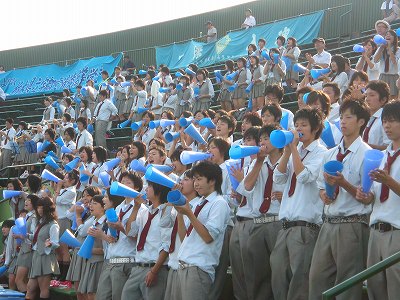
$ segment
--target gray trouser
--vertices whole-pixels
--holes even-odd
[[[313,256],[310,272],[310,300],[322,299],[322,293],[337,284],[340,283],[365,269],[366,263],[369,229],[366,224],[358,223],[342,223],[338,224],[324,223],[320,231]],[[359,300],[362,296],[362,283],[361,283],[341,294],[335,297],[338,300]]]
[[[175,270],[171,268],[168,273],[167,283],[164,298],[164,300],[172,300],[170,299],[178,300],[182,300],[181,293],[181,287],[179,278],[178,274],[178,270]]]
[[[398,263],[394,265],[368,279],[368,296],[369,300],[386,300],[399,299],[400,293],[400,265]],[[368,254],[367,265],[369,267],[400,251],[400,230],[389,231],[383,233],[371,228],[368,247]]]
[[[109,123],[108,121],[97,120],[95,124],[95,138],[96,146],[101,146],[107,149],[105,135],[107,131]]]
[[[178,274],[181,286],[181,291],[182,299],[187,300],[185,299],[192,300],[204,300],[208,299],[211,287],[212,281],[210,275],[197,267],[194,266],[183,269],[178,270]]]
[[[96,300],[120,300],[123,288],[131,272],[133,264],[116,264],[104,263],[103,269],[100,276],[97,290],[96,295]]]
[[[286,230],[282,229],[279,231],[276,243],[270,258],[272,274],[272,287],[275,300],[304,300],[308,299],[309,271],[314,248],[318,235],[318,230],[303,226],[296,226]]]
[[[0,169],[2,169],[6,167],[11,165],[12,155],[12,151],[8,149],[4,149],[4,147],[1,151],[0,162]]]
[[[131,273],[122,291],[122,300],[138,300],[142,299],[147,300],[160,300],[164,299],[164,294],[165,292],[168,274],[168,269],[165,267],[161,267],[157,275],[157,280],[152,286],[148,287],[146,286],[145,281],[146,276],[150,271],[151,267],[143,267],[137,266],[131,269]]]

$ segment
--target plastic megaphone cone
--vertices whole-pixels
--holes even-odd
[[[278,64],[279,62],[279,54],[278,53],[274,53],[273,56],[273,58],[274,64]]]
[[[55,141],[57,145],[61,147],[65,145],[65,143],[62,137],[60,135]]]
[[[154,129],[160,126],[160,122],[161,122],[160,120],[156,120],[154,121],[150,121],[149,123],[149,127],[150,129]]]
[[[85,174],[83,174],[83,171],[86,170],[86,167],[82,164],[79,169],[80,171],[80,180],[81,182],[85,182],[89,180],[89,176]]]
[[[58,164],[56,163],[52,157],[48,155],[48,156],[45,157],[44,162],[51,167],[56,170],[60,168]]]
[[[251,111],[253,107],[252,102],[252,98],[250,97],[248,101],[247,106],[248,110]]]
[[[158,81],[160,78],[160,76],[156,76],[152,78],[152,81]]]
[[[175,125],[176,121],[175,120],[161,119],[160,121],[160,125],[162,128],[166,128],[164,127]]]
[[[382,45],[386,45],[387,43],[386,39],[383,36],[379,35],[375,35],[373,39],[375,43],[379,46]]]
[[[304,94],[303,95],[303,100],[304,104],[307,104],[309,94],[311,93],[309,92]]]
[[[88,132],[92,134],[94,131],[94,129],[93,124],[88,124],[87,129]]]
[[[271,143],[274,147],[279,148],[283,148],[287,145],[291,143],[293,141],[294,135],[291,131],[283,130],[274,130],[271,132],[270,139]]]
[[[324,69],[312,69],[311,68],[310,73],[313,79],[317,79],[322,75],[324,75],[329,73],[332,71],[328,68]]]
[[[183,85],[180,83],[179,82],[176,86],[176,88],[179,92],[180,91],[183,89]]]
[[[336,160],[334,160],[327,162],[324,166],[324,170],[327,174],[335,176],[337,176],[337,172],[341,172],[343,169],[343,164],[340,162]],[[335,185],[329,185],[326,181],[325,186],[325,191],[328,197],[332,199],[334,198],[336,187]]]
[[[213,155],[209,153],[198,152],[194,151],[182,151],[181,155],[180,156],[181,163],[185,165],[191,164],[198,161],[205,160],[211,157]]]
[[[107,188],[110,186],[110,175],[106,172],[104,171],[99,173],[99,178],[104,187]]]
[[[130,81],[127,81],[123,82],[119,85],[124,88],[127,87],[131,86],[131,82]]]
[[[125,121],[119,124],[118,123],[118,128],[124,128],[130,125],[131,124],[131,120],[129,119]]]
[[[138,108],[138,112],[137,110],[138,114],[142,114],[150,109],[148,108],[147,108],[142,107]]]
[[[336,145],[333,134],[331,126],[329,121],[325,121],[324,124],[324,128],[321,134],[321,138],[323,142],[324,142],[328,149],[335,147]]]
[[[42,150],[41,151],[43,143],[41,142],[37,142],[36,146],[36,150],[37,152],[41,152]]]
[[[42,152],[46,150],[46,149],[50,144],[50,142],[46,140],[42,143],[40,150],[38,151],[41,152]]]
[[[80,159],[81,158],[77,157],[72,160],[72,161],[65,165],[64,169],[68,172],[70,172],[77,167],[78,163],[79,163]]]
[[[105,213],[108,222],[114,223],[118,221],[118,217],[114,208],[110,208],[106,210]],[[109,227],[110,232],[111,236],[112,236],[116,238],[117,236],[117,230],[113,228]]]
[[[131,126],[132,130],[136,131],[141,127],[143,122],[141,121],[137,121],[139,122],[135,122],[131,124]]]
[[[236,191],[237,187],[238,187],[239,183],[235,177],[233,175],[231,168],[237,169],[241,169],[241,160],[239,159],[230,159],[226,161],[227,169],[231,184],[232,188],[232,189]]]
[[[138,74],[141,75],[146,75],[147,73],[147,71],[145,70],[139,70]]]
[[[61,147],[61,153],[65,154],[72,153],[72,150],[64,145],[64,146]]]
[[[246,88],[245,91],[248,95],[250,93],[254,84],[252,81]]]
[[[260,151],[260,148],[257,146],[248,146],[234,145],[230,147],[229,154],[230,158],[235,159],[239,159],[256,154]]]
[[[116,79],[112,79],[110,82],[110,83],[115,85],[119,83],[118,82]]]
[[[232,93],[238,86],[238,84],[236,83],[230,86],[228,86],[227,90]]]
[[[175,77],[179,78],[183,76],[184,75],[180,72],[178,71],[175,73]]]
[[[26,236],[27,232],[26,221],[23,217],[20,217],[15,220],[15,226],[20,234],[24,236]]]
[[[192,117],[188,117],[190,118],[183,118],[179,119],[179,125],[182,127],[187,127],[192,122],[194,118]]]
[[[92,236],[88,235],[80,248],[77,254],[81,257],[86,259],[90,259],[92,256],[92,252],[95,240],[96,239]]]
[[[167,193],[167,201],[172,204],[177,206],[181,206],[186,204],[186,197],[178,190],[174,190]]]
[[[169,143],[176,139],[180,137],[180,133],[178,132],[168,132],[165,134],[165,138],[168,143]]]
[[[365,52],[365,50],[363,46],[358,44],[357,44],[353,46],[353,51],[359,53]]]
[[[171,166],[167,165],[151,164],[147,166],[147,168],[152,167],[164,173],[168,173],[172,171],[174,169]]]
[[[370,190],[372,185],[372,181],[369,175],[369,173],[373,170],[378,169],[380,166],[384,156],[384,152],[374,149],[370,149],[365,152],[364,157],[363,169],[362,178],[362,189],[364,193],[368,193]]]
[[[66,229],[66,230],[60,238],[60,242],[65,244],[73,248],[81,247],[82,246],[81,241],[80,243],[69,229]]]
[[[216,79],[217,81],[222,82],[223,78],[223,75],[221,74],[221,70],[214,70],[214,75],[215,73]]]
[[[0,276],[2,276],[7,272],[8,268],[6,265],[4,265],[0,267]]]
[[[193,88],[193,92],[195,99],[198,95],[199,97],[200,90],[201,89],[197,86]]]
[[[80,92],[82,96],[86,97],[88,93],[87,91],[87,87],[82,87]]]
[[[45,169],[44,169],[41,175],[42,178],[46,180],[52,181],[57,183],[62,180],[49,171]]]
[[[173,188],[176,183],[176,182],[160,171],[155,168],[151,167],[148,167],[145,174],[145,179],[152,182],[165,186],[169,188]]]
[[[186,68],[185,71],[185,73],[189,75],[194,76],[197,74],[189,68]]]
[[[59,159],[57,155],[52,151],[49,151],[48,154],[48,156],[50,156],[56,161],[60,160]]]
[[[213,122],[211,118],[204,118],[202,119],[197,123],[201,126],[203,126],[210,129],[215,129],[216,127],[216,126]]]
[[[236,71],[234,72],[233,72],[230,74],[226,76],[226,79],[230,81],[231,81],[237,76],[238,72]]]
[[[271,59],[267,50],[263,50],[261,53],[262,57],[263,57],[267,60],[271,60]]]
[[[113,159],[109,161],[108,160],[105,164],[108,172],[109,171],[110,171],[121,162],[121,158],[118,157]]]
[[[110,189],[110,194],[113,195],[125,197],[130,198],[135,198],[141,194],[137,191],[121,183],[115,181],[115,182],[112,183]]]
[[[22,193],[22,191],[7,190],[3,190],[3,199],[9,199],[13,197],[19,197]]]
[[[293,66],[293,71],[296,72],[303,74],[304,73],[307,71],[307,68],[298,63]]]
[[[162,87],[160,89],[159,87],[159,92],[162,93],[168,93],[172,90],[170,88]]]
[[[281,127],[285,129],[286,130],[288,129],[289,119],[289,113],[287,111],[283,111],[282,113],[282,117],[280,121],[280,123]]]
[[[201,144],[207,144],[203,137],[193,124],[190,124],[184,131],[184,132],[196,141]]]
[[[396,30],[396,34],[399,38],[400,34],[400,28],[397,28]]]
[[[146,172],[146,168],[139,160],[135,159],[130,163],[130,166],[131,170],[138,172],[144,173]]]
[[[281,57],[283,58],[281,58],[284,63],[285,63],[286,67],[286,69],[290,69],[291,67],[292,62],[291,61],[288,57],[284,56]]]

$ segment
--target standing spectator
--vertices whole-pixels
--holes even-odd
[[[286,38],[283,36],[278,36],[276,42],[277,47],[281,55],[283,54],[283,52],[285,49],[284,44],[285,46]]]
[[[3,65],[0,65],[0,73],[5,73],[5,69]]]
[[[359,71],[363,71],[367,73],[369,80],[378,80],[380,75],[379,68],[379,64],[374,62],[373,57],[374,56],[377,49],[377,45],[372,39],[368,39],[370,40],[366,40],[363,44],[364,48],[365,51],[363,52],[356,65],[356,70]]]
[[[14,138],[16,134],[16,131],[13,126],[13,119],[9,118],[5,121],[6,126],[5,130],[1,130],[0,132],[0,136],[2,141],[2,147],[0,159],[0,169],[4,168],[11,165],[11,161],[12,151],[11,142]]]
[[[5,101],[6,99],[6,94],[2,88],[0,86],[0,101]]]
[[[124,55],[124,59],[123,60],[124,64],[123,65],[121,74],[125,76],[134,72],[136,68],[135,64],[133,63],[128,55]]]
[[[378,20],[377,22],[376,20],[375,27],[376,33],[384,37],[385,37],[386,34],[388,30],[392,29],[391,28],[388,22],[384,20]]]
[[[397,0],[393,0],[392,10],[391,11],[390,15],[384,18],[384,21],[388,21],[386,22],[390,23],[398,19],[400,14],[399,1]]]
[[[216,29],[211,21],[207,21],[206,23],[208,31],[207,30],[207,35],[203,36],[203,37],[207,39],[207,43],[216,42],[218,38],[217,35],[217,29]]]
[[[386,0],[382,3],[381,8],[383,18],[386,18],[390,16],[393,11],[393,7],[394,1],[392,0]]]
[[[325,51],[325,48],[326,44],[324,39],[319,37],[313,40],[314,46],[318,53],[313,56],[310,55],[312,54],[307,53],[305,54],[306,58],[308,61],[308,66],[306,66],[310,69],[314,67],[316,65],[318,65],[323,68],[328,68],[331,62],[331,55],[329,52]]]
[[[266,44],[266,40],[262,38],[261,37],[258,41],[258,44],[257,55],[259,58],[260,64],[264,66],[266,62],[266,60],[262,55],[262,53],[264,50],[269,51],[265,48]]]
[[[241,26],[241,28],[243,28],[248,29],[248,28],[256,26],[256,20],[253,15],[252,17],[252,13],[251,9],[246,9],[245,13],[246,17],[246,18]]]
[[[291,62],[290,66],[285,66],[287,67],[286,74],[286,80],[287,86],[291,87],[292,88],[296,88],[297,82],[299,79],[299,73],[294,71],[293,72],[293,67],[298,61],[299,55],[300,57],[301,51],[297,45],[297,41],[294,37],[290,37],[287,39],[287,43],[286,47],[283,52],[282,57],[286,57]]]

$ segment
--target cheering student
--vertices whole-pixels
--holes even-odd
[[[194,94],[193,111],[205,110],[209,109],[211,101],[212,101],[212,94],[214,91],[210,89],[210,86],[207,80],[208,79],[206,75],[205,70],[199,70],[196,72],[197,84],[193,87],[194,91]],[[195,89],[198,89],[198,93],[197,95]]]
[[[78,132],[75,143],[76,145],[76,149],[72,152],[75,154],[79,152],[82,147],[87,146],[92,147],[93,145],[93,138],[91,134],[87,131],[87,119],[83,118],[84,117],[79,117],[77,120],[77,124]]]
[[[174,206],[178,213],[187,217],[187,225],[178,221],[178,230],[180,237],[184,236],[183,241],[178,253],[179,266],[178,275],[181,287],[181,299],[207,299],[215,277],[215,269],[218,264],[222,248],[226,227],[229,221],[229,208],[225,200],[221,197],[222,171],[218,165],[207,161],[203,161],[193,167],[192,171],[194,180],[194,188],[201,198],[197,201],[192,203],[192,209],[188,203],[182,206]]]
[[[131,161],[135,159],[136,159],[140,161],[144,164],[146,161],[146,146],[143,142],[139,141],[133,141],[130,150],[130,155]]]
[[[142,123],[139,129],[136,133],[134,137],[135,142],[136,141],[142,141],[146,146],[148,148],[150,140],[155,136],[156,131],[155,129],[151,129],[149,126],[150,121],[154,121],[155,119],[155,114],[151,111],[147,111],[143,113],[141,123],[142,121]]]
[[[129,165],[131,161],[130,156],[130,151],[131,145],[124,145],[116,157],[119,157],[121,160],[119,164],[107,173],[110,173],[111,181],[119,181],[122,174],[128,170]]]
[[[259,115],[255,112],[247,112],[242,119],[241,130],[242,135],[250,128],[256,126],[260,126],[260,128],[263,124],[261,119]],[[243,139],[238,139],[233,142],[232,145],[243,145],[244,140]]]
[[[17,237],[13,232],[15,229],[15,224],[14,220],[7,220],[3,222],[2,229],[2,233],[5,238],[4,243],[4,256],[5,260],[3,265],[7,267],[8,279],[8,285],[11,290],[16,290],[15,276],[16,266],[16,261],[18,254],[19,250],[19,246],[17,244]]]
[[[72,105],[72,99],[70,97],[66,97],[64,100],[64,101],[66,105],[64,112],[64,114],[69,114],[71,117],[71,122],[74,123],[76,118],[76,114],[75,110]]]
[[[279,232],[275,246],[270,257],[272,276],[272,291],[275,299],[308,299],[308,274],[315,243],[318,237],[319,227],[322,222],[322,213],[323,205],[318,199],[319,191],[316,182],[321,165],[321,157],[327,149],[318,142],[323,128],[323,117],[318,109],[304,108],[296,113],[294,120],[296,130],[291,130],[294,136],[293,141],[284,148],[283,154],[278,165],[274,171],[273,179],[275,183],[285,184],[278,218],[282,221],[282,228]]]
[[[341,98],[341,102],[343,102],[350,99],[355,99],[364,100],[366,96],[365,91],[366,91],[366,87],[369,81],[368,75],[365,72],[361,71],[355,71],[349,83],[348,89],[346,89]]]
[[[362,71],[367,73],[370,80],[378,80],[379,78],[380,72],[379,67],[379,63],[375,62],[374,61],[374,56],[377,49],[377,45],[372,39],[368,39],[363,43],[364,49],[366,51],[363,52],[356,65],[356,70],[358,71]]]
[[[57,146],[54,141],[55,139],[55,133],[54,129],[50,128],[49,128],[45,130],[44,137],[44,142],[48,142],[48,144],[46,147],[42,147],[41,151],[38,153],[39,157],[40,158],[44,158],[48,153],[48,152],[52,151],[55,153],[57,150]]]
[[[53,99],[49,96],[50,97],[46,97],[43,102],[45,107],[44,112],[43,110],[43,115],[42,119],[40,123],[44,125],[49,122],[53,121],[55,116],[55,109],[52,105]]]
[[[11,165],[12,153],[13,155],[11,144],[16,134],[16,131],[13,126],[13,119],[9,118],[7,118],[5,122],[6,127],[5,130],[0,130],[1,144],[0,166],[0,170],[6,167]]]
[[[59,227],[57,220],[56,208],[52,199],[48,197],[44,197],[37,202],[36,213],[38,220],[34,233],[29,235],[32,245],[33,254],[32,259],[32,265],[29,276],[27,295],[25,299],[35,299],[36,290],[40,290],[39,297],[42,299],[50,299],[49,287],[52,276],[59,274],[59,268],[54,250],[59,247]]]
[[[390,101],[384,108],[382,114],[382,121],[384,129],[391,142],[385,151],[385,155],[379,168],[371,171],[369,175],[373,183],[371,192],[363,191],[361,187],[357,189],[356,199],[365,203],[373,203],[373,208],[369,223],[371,228],[369,236],[367,266],[370,267],[396,253],[400,250],[398,243],[399,239],[398,237],[400,225],[398,217],[398,204],[400,192],[400,158],[398,160],[400,143],[400,101]],[[380,299],[396,299],[400,293],[399,276],[400,271],[398,265],[394,265],[389,268],[368,279],[368,297],[373,300]]]
[[[321,228],[315,247],[312,260],[309,280],[310,294],[310,299],[321,299],[321,294],[339,282],[342,282],[365,269],[369,229],[368,228],[368,218],[372,206],[355,198],[357,189],[361,184],[361,178],[365,152],[371,148],[362,141],[361,135],[369,119],[369,113],[368,108],[364,101],[356,100],[348,100],[343,102],[340,108],[341,127],[343,138],[341,143],[324,154],[322,161],[322,166],[329,161],[336,160],[343,163],[343,171],[334,175],[326,174],[321,166],[318,181],[319,194],[324,206],[324,223]],[[361,283],[341,294],[342,299],[362,299],[362,285]],[[327,195],[325,188],[327,184],[337,187],[333,195]]]
[[[286,74],[286,66],[285,62],[281,59],[281,55],[279,50],[276,48],[272,48],[269,52],[270,60],[268,60],[264,66],[263,74],[265,75],[265,84],[267,85],[271,85],[275,84],[278,85],[282,85],[282,82]],[[275,55],[279,56],[278,57],[278,62],[276,65],[275,60]]]
[[[88,106],[88,101],[86,100],[82,100],[79,105],[80,105],[79,108],[80,108],[79,111],[77,118],[81,117],[86,118],[86,121],[91,120],[92,116],[91,112]]]
[[[176,85],[174,82],[170,83],[168,87],[170,90],[171,91],[163,94],[162,99],[163,104],[162,105],[163,109],[163,113],[161,113],[161,117],[162,119],[162,114],[167,111],[170,111],[172,114],[173,116],[175,108],[177,104],[177,98],[178,100]]]
[[[172,142],[167,142],[166,137],[165,139],[165,134],[169,132],[172,133],[174,133],[175,132],[174,127],[174,125],[168,125],[170,126],[160,127],[162,126],[157,127],[156,132],[154,137],[159,139],[165,143],[165,148],[168,152],[171,148],[172,144]],[[161,117],[162,120],[174,120],[174,116],[172,111],[168,110],[162,112]]]
[[[76,143],[74,142],[75,138],[75,131],[73,127],[68,127],[64,132],[64,136],[63,134],[65,145],[68,149],[72,150],[72,151],[76,149]],[[63,158],[64,154],[60,157]]]
[[[303,98],[304,98],[304,95],[314,90],[314,89],[308,86],[305,86],[300,88],[300,85],[299,85],[296,91],[296,95],[298,107],[300,109],[304,108],[306,105]],[[339,95],[340,97],[340,93],[339,91]],[[305,75],[304,79],[306,77]]]
[[[177,91],[177,98],[176,105],[174,113],[175,117],[179,117],[185,111],[190,111],[191,109],[191,103],[193,96],[193,90],[191,86],[190,85],[190,78],[186,75],[183,76],[179,78],[179,83],[182,87],[182,89]]]
[[[269,103],[262,108],[261,113],[262,124],[263,126],[279,124],[281,120],[282,116],[282,112],[281,108],[278,104],[274,103]]]
[[[26,193],[22,191],[23,189],[23,185],[19,179],[10,179],[7,183],[7,190],[12,191],[21,191],[21,194],[18,196],[11,197],[9,203],[11,211],[12,217],[14,220],[18,218],[20,213],[24,208],[25,207]]]
[[[133,99],[133,102],[130,108],[130,113],[128,119],[132,119],[134,121],[140,121],[141,119],[141,115],[137,113],[139,108],[144,108],[147,100],[148,95],[145,89],[145,85],[143,81],[139,79],[133,84],[129,87],[129,95],[132,95]]]
[[[337,84],[337,83],[330,82],[324,84],[323,87],[322,91],[329,97],[330,103],[330,111],[328,117],[327,115],[328,120],[332,123],[336,122],[339,117],[339,110],[340,106],[339,102],[340,96],[340,90]]]
[[[15,154],[14,159],[14,164],[16,165],[21,164],[25,164],[29,163],[28,158],[29,158],[29,154],[25,145],[25,141],[27,140],[28,134],[28,125],[26,122],[22,121],[18,123],[18,130],[15,135],[14,141],[18,144],[19,150],[20,153]]]
[[[297,82],[299,79],[299,73],[294,71],[293,68],[294,65],[297,64],[301,51],[297,45],[297,40],[293,37],[289,37],[287,40],[287,44],[282,54],[282,57],[285,57],[290,60],[290,67],[286,66],[287,67],[286,74],[286,82],[288,86],[292,88],[296,88],[297,86]]]
[[[227,111],[229,111],[233,109],[232,104],[232,94],[228,89],[228,87],[233,85],[235,82],[231,80],[228,80],[227,77],[228,76],[233,73],[234,67],[234,62],[231,60],[227,60],[225,63],[225,69],[226,73],[225,73],[221,82],[220,83],[220,92],[218,98],[218,99],[221,103],[221,108]]]
[[[251,90],[250,95],[252,102],[252,111],[256,111],[262,108],[265,102],[264,95],[265,84],[264,83],[265,78],[264,71],[264,67],[259,64],[259,60],[255,53],[249,57],[250,64],[249,68],[252,75],[251,82],[253,85]]]
[[[115,85],[114,94],[116,105],[118,111],[118,115],[122,117],[126,112],[127,89],[129,88],[125,87],[122,87],[121,83],[125,81],[123,77],[124,76],[117,76],[116,78],[117,84]]]
[[[284,95],[284,91],[282,87],[279,85],[273,84],[275,85],[269,85],[265,87],[265,88],[264,94],[267,105],[269,103],[273,103],[277,104],[280,108],[282,112],[282,118],[285,114],[289,115],[287,117],[287,123],[288,129],[293,129],[294,127],[293,121],[294,117],[293,113],[291,111],[280,106],[280,104],[283,100]],[[261,112],[262,106],[258,112],[261,116]]]
[[[331,72],[327,74],[323,75],[321,75],[319,79],[323,79],[324,84],[325,83],[330,82],[337,83],[339,88],[341,92],[341,95],[347,89],[348,85],[349,78],[345,71],[345,58],[341,55],[334,55],[333,57],[332,55],[330,66]]]
[[[98,283],[96,298],[98,300],[121,299],[123,289],[125,284],[128,279],[135,262],[136,248],[136,240],[127,236],[128,232],[127,228],[131,221],[130,218],[136,201],[132,198],[126,197],[118,203],[115,203],[119,197],[107,195],[104,200],[106,204],[106,210],[113,206],[109,205],[110,200],[116,206],[115,210],[118,217],[118,222],[114,223],[108,222],[108,226],[117,230],[117,238],[112,236],[109,228],[107,234],[100,230],[96,231],[102,238],[106,245],[105,252],[105,261]],[[121,176],[121,183],[139,192],[143,189],[143,180],[135,173],[123,173]]]
[[[237,87],[232,94],[231,98],[233,103],[233,108],[236,109],[240,109],[244,107],[245,105],[246,96],[245,91],[247,87],[251,82],[252,75],[249,68],[245,67],[247,66],[247,62],[246,58],[242,57],[236,61],[237,65],[237,74],[235,77],[235,82],[238,86]]]
[[[86,175],[89,176],[88,186],[104,187],[104,183],[100,180],[99,176],[103,171],[107,171],[107,168],[105,164],[104,164],[106,160],[107,156],[107,150],[100,146],[94,148],[92,154],[92,162],[95,163],[95,167],[94,165],[91,170],[86,169],[81,171],[81,173]]]

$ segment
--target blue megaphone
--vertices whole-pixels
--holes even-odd
[[[138,73],[140,75],[146,75],[147,73],[147,71],[145,70],[139,70]]]
[[[294,138],[294,134],[290,131],[284,130],[273,130],[270,135],[270,140],[272,145],[277,148],[284,148],[284,147],[292,142]]]
[[[161,119],[160,121],[160,125],[162,128],[166,128],[164,127],[175,125],[176,121],[174,120],[165,119]]]
[[[196,73],[189,68],[186,68],[185,71],[185,73],[192,76],[196,76]]]
[[[303,74],[304,73],[307,71],[307,68],[298,63],[293,66],[293,71],[299,73]]]
[[[333,134],[331,126],[329,121],[325,121],[324,124],[324,128],[321,134],[321,138],[327,147],[329,149],[335,147],[336,145]]]
[[[382,45],[386,45],[387,43],[386,39],[383,36],[379,35],[375,35],[373,39],[375,43],[379,46]]]
[[[146,172],[146,167],[141,163],[142,162],[136,159],[135,159],[131,161],[130,165],[130,169],[134,171],[144,173]]]
[[[372,185],[372,181],[369,175],[371,171],[379,168],[383,159],[384,155],[385,154],[381,151],[374,149],[369,149],[371,150],[367,150],[364,154],[363,170],[362,177],[362,189],[364,193],[368,193],[370,190]]]
[[[183,89],[183,85],[180,83],[179,82],[176,86],[176,88],[179,92],[180,91]]]
[[[56,161],[60,160],[59,159],[57,155],[52,151],[50,151],[46,154],[48,154],[48,156],[50,156]]]
[[[328,68],[324,69],[311,69],[310,72],[311,76],[314,80],[318,78],[322,75],[324,75],[329,73],[332,71]]]
[[[125,121],[119,124],[118,123],[118,128],[124,128],[130,125],[131,124],[131,120],[129,119]]]
[[[176,184],[176,182],[160,171],[155,168],[151,167],[148,167],[145,174],[145,179],[152,182],[165,186],[169,188],[173,188]]]
[[[80,180],[81,182],[85,182],[89,180],[89,176],[83,173],[84,170],[86,170],[86,166],[85,168],[84,164],[82,164],[79,169],[80,171]]]
[[[362,53],[366,51],[365,50],[363,46],[359,44],[357,44],[353,46],[353,51],[358,53]]]
[[[17,228],[18,233],[24,236],[26,236],[27,232],[26,222],[25,218],[21,217],[20,217],[15,220],[15,228]]]
[[[167,165],[151,164],[149,165],[148,165],[146,169],[150,167],[152,167],[164,173],[168,173],[172,171],[174,169],[171,166]]]
[[[81,158],[77,157],[72,160],[72,161],[65,165],[64,169],[68,172],[70,172],[77,167],[78,163],[79,163],[80,159]]]
[[[309,92],[304,94],[303,95],[303,100],[304,104],[307,104],[309,94],[311,93]]]
[[[51,167],[56,170],[60,168],[60,166],[56,163],[52,157],[48,155],[48,156],[45,157],[44,162]]]
[[[223,81],[223,75],[221,74],[221,70],[214,70],[214,72],[217,82],[219,83]]]
[[[212,157],[212,154],[208,153],[199,152],[193,151],[182,151],[180,158],[181,163],[185,165],[191,164],[195,162],[204,160],[208,159]]]
[[[396,29],[396,34],[399,38],[400,34],[400,28]]]
[[[150,129],[154,129],[160,126],[160,120],[156,120],[154,121],[150,121],[149,123],[149,127]]]
[[[137,111],[139,115],[140,114],[141,114],[149,110],[149,108],[140,107],[140,109],[139,107]]]
[[[88,124],[87,128],[88,132],[92,134],[94,131],[94,129],[93,124]]]
[[[289,122],[289,113],[287,111],[283,111],[282,113],[282,117],[280,121],[280,126],[286,130],[288,130]]]
[[[40,144],[41,143],[36,144],[38,145],[38,152],[42,152],[46,150],[46,149],[50,144],[50,142],[46,140],[44,142]]]
[[[173,205],[180,206],[185,205],[187,200],[185,196],[178,190],[174,190],[167,193],[167,201]]]
[[[115,167],[121,162],[121,158],[117,157],[118,158],[115,158],[106,162],[105,164],[108,172],[109,171],[110,171]]]
[[[110,83],[116,85],[118,84],[118,81],[117,80],[113,78],[114,79],[110,80]]]
[[[56,176],[52,173],[46,169],[44,169],[41,175],[42,179],[43,179],[47,180],[52,181],[57,183],[62,180]]]
[[[8,266],[4,265],[0,267],[0,276],[2,276],[7,272],[8,268]],[[6,296],[5,296],[5,297],[9,298]]]
[[[179,119],[179,124],[181,127],[185,127],[192,123],[192,122],[194,118],[192,117],[188,117],[190,118],[183,118]]]
[[[104,171],[99,173],[99,179],[105,188],[108,188],[110,185],[110,175],[106,172]]]
[[[9,199],[13,197],[19,197],[22,193],[22,191],[7,190],[3,190],[3,199]]]
[[[197,123],[201,126],[203,126],[210,129],[215,129],[216,127],[216,126],[213,122],[211,118],[204,118],[202,119]]]
[[[278,64],[279,62],[279,54],[278,53],[274,53],[273,56],[273,60],[274,64]]]
[[[61,153],[64,154],[72,153],[72,150],[64,145],[64,146],[61,147]]]
[[[171,91],[171,89],[170,88],[162,87],[160,89],[159,87],[159,92],[162,93],[170,93]]]
[[[252,102],[252,98],[250,97],[247,104],[247,108],[250,112],[251,111],[253,107]]]
[[[105,211],[105,214],[108,222],[114,223],[118,222],[119,219],[114,208],[110,208]],[[110,234],[115,238],[117,238],[117,230],[111,227],[109,227]]]
[[[175,73],[175,77],[179,78],[183,76],[184,75],[180,72],[178,71]]]
[[[80,92],[82,96],[86,97],[88,93],[87,91],[87,87],[82,87]]]
[[[131,82],[130,81],[127,81],[123,82],[119,85],[124,88],[127,87],[131,86]]]
[[[137,121],[139,122],[135,122],[131,124],[131,126],[132,130],[136,131],[141,127],[143,122],[141,121]]]
[[[140,194],[141,193],[121,183],[115,181],[115,182],[112,183],[110,189],[110,194],[113,195],[125,197],[130,198],[135,198],[139,196]]]
[[[60,238],[60,242],[65,244],[73,248],[77,248],[82,246],[82,244],[73,234],[69,229],[66,229],[66,230]]]
[[[201,89],[197,86],[193,88],[193,94],[195,98],[199,96],[200,90]]]
[[[284,63],[285,63],[287,70],[291,68],[292,61],[287,57],[286,56],[282,56],[282,58],[281,58]]]
[[[257,154],[260,150],[260,147],[256,146],[250,146],[232,145],[229,151],[229,155],[231,159],[240,159],[249,156]]]
[[[86,259],[90,259],[92,256],[92,252],[95,240],[96,239],[92,236],[88,235],[80,248],[77,254],[79,256]]]
[[[247,94],[251,94],[250,93],[253,87],[254,83],[252,82],[246,87],[245,91]]]
[[[343,168],[343,163],[336,160],[332,160],[324,164],[324,172],[325,172],[330,175],[337,176],[337,172],[342,172]],[[328,197],[332,199],[334,198],[336,187],[335,185],[329,185],[326,181],[325,184],[325,191]]]
[[[232,93],[238,86],[238,84],[236,83],[232,85],[227,87],[227,90]]]
[[[261,53],[261,56],[265,58],[267,60],[271,60],[271,59],[267,50],[263,50]]]
[[[152,81],[158,81],[160,78],[160,76],[156,76],[152,78]]]
[[[207,143],[203,137],[193,124],[190,124],[184,131],[184,132],[196,141],[201,144],[207,144]]]
[[[62,137],[60,135],[55,141],[57,145],[61,147],[65,145],[65,143]]]
[[[226,74],[226,79],[230,81],[234,80],[238,73],[238,71],[235,71],[231,73],[227,75]]]
[[[78,226],[77,224],[76,215],[76,209],[73,213],[72,219],[72,223],[71,228],[72,230],[76,231]],[[84,205],[83,205],[81,201],[80,203],[79,201],[75,203],[75,206],[80,206],[84,208],[84,210],[81,214],[81,218],[83,218],[86,212],[85,211]]]
[[[227,169],[231,184],[232,188],[232,189],[236,191],[237,187],[238,187],[239,183],[235,177],[233,175],[231,168],[238,169],[240,170],[241,168],[241,160],[239,159],[230,159],[226,161]]]
[[[169,143],[176,139],[180,137],[180,132],[168,132],[165,134],[165,138],[168,143]]]

